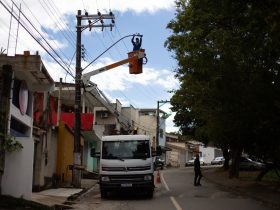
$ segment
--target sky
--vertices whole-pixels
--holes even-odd
[[[100,27],[92,28],[91,32],[87,27],[82,33],[82,41],[85,51],[85,55],[82,61],[82,68],[86,66],[106,50],[104,54],[82,72],[85,73],[127,58],[127,53],[132,50],[131,37],[124,38],[107,51],[110,46],[125,36],[138,33],[143,35],[142,46],[145,50],[148,61],[143,67],[143,74],[131,75],[127,64],[91,77],[91,81],[97,84],[99,89],[103,91],[113,103],[118,99],[124,107],[131,105],[136,108],[157,108],[157,101],[169,101],[172,95],[169,91],[179,88],[179,83],[175,77],[176,61],[172,58],[172,54],[164,47],[164,43],[171,32],[165,27],[175,17],[175,7],[174,0],[75,0],[0,0],[0,46],[8,55],[21,54],[28,49],[33,55],[38,51],[47,69],[54,81],[59,81],[60,77],[65,82],[74,82],[75,71],[76,31],[76,20],[77,10],[81,10],[84,15],[86,10],[89,14],[97,14],[97,10],[105,15],[112,11],[115,17],[115,24],[112,30],[106,28],[102,31]],[[175,132],[179,129],[173,125],[174,112],[166,121],[166,132]],[[167,103],[160,103],[160,109],[170,114],[171,105]],[[15,18],[19,17],[19,7],[22,11],[20,18],[22,24],[19,28]],[[7,10],[12,10],[15,17],[11,19],[11,15]],[[81,25],[88,25],[87,21],[83,21]],[[110,24],[109,20],[104,24]],[[96,26],[101,24],[97,22]],[[14,4],[12,9],[12,1]]]

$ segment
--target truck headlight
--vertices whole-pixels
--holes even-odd
[[[105,182],[109,182],[110,180],[108,176],[102,176],[101,179],[101,181]]]
[[[152,175],[145,175],[144,178],[145,181],[149,181],[152,180]]]

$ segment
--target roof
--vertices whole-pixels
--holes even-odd
[[[187,149],[185,143],[179,142],[166,142],[167,147],[181,149],[182,150],[186,150]]]
[[[54,82],[50,75],[49,74],[42,61],[40,56],[38,54],[34,55],[30,55],[29,51],[27,51],[22,55],[8,56],[5,54],[0,55],[0,65],[11,65],[16,78],[20,80],[24,80],[27,82],[28,88],[29,90],[34,91],[40,92],[53,90],[54,86]]]
[[[93,141],[101,141],[101,139],[97,135],[94,130],[90,131],[81,131],[82,134],[86,140]]]
[[[179,135],[169,134],[171,133],[166,133],[166,137],[168,137],[174,139],[179,139],[178,136]]]
[[[187,141],[188,144],[199,145],[205,145],[201,142],[192,140],[193,141]]]
[[[155,112],[158,110],[155,108],[142,108],[144,109],[139,109],[139,112]],[[163,110],[159,109],[160,114],[161,113],[165,113]]]

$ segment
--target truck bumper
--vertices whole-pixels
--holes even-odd
[[[101,175],[100,178],[100,189],[105,190],[111,191],[118,190],[128,190],[143,189],[154,190],[154,178],[153,174],[144,174],[140,175]],[[150,176],[151,178],[150,180],[146,180],[144,177],[146,176]],[[106,177],[107,181],[103,181],[104,177]]]

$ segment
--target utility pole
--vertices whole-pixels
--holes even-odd
[[[157,116],[156,131],[156,146],[159,146],[159,139],[160,123],[160,119],[159,112],[160,104],[161,102],[163,106],[165,103],[171,102],[166,100],[165,101],[161,100],[162,101],[157,101],[157,114],[156,118]]]
[[[81,147],[80,142],[81,130],[80,132],[81,124],[81,90],[82,82],[81,78],[82,74],[81,61],[81,50],[82,46],[81,41],[81,35],[82,31],[88,28],[90,30],[95,27],[101,27],[103,31],[103,29],[109,26],[111,30],[114,25],[114,16],[112,12],[109,14],[102,14],[99,12],[95,15],[89,15],[86,11],[84,15],[81,14],[81,10],[78,10],[76,18],[77,20],[77,24],[76,29],[77,27],[76,48],[76,65],[75,88],[75,107],[74,105],[75,112],[75,116],[74,139],[74,151],[73,158],[74,156],[73,171],[73,178],[72,183],[74,187],[81,187],[81,172],[82,168],[81,163]],[[104,24],[104,19],[109,19],[113,22],[110,24]],[[82,25],[82,20],[87,20],[87,25]]]
[[[4,142],[7,141],[8,133],[9,126],[8,125],[10,108],[10,101],[11,91],[13,79],[13,70],[11,65],[3,65],[1,70],[0,71],[0,122],[1,120],[0,127],[0,194],[2,194],[2,177],[4,172],[5,166],[5,153]]]

